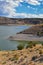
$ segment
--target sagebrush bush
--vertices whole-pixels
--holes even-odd
[[[25,47],[24,46],[23,44],[19,44],[17,47],[18,50],[21,50]]]

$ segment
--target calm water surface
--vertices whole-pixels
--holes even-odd
[[[28,28],[32,26],[27,26],[21,25],[23,26],[0,26],[0,50],[10,50],[17,49],[17,45],[20,43],[16,41],[11,41],[7,39],[9,36],[12,36],[16,34],[16,33]]]

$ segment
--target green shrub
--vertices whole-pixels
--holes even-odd
[[[24,46],[23,44],[19,44],[17,47],[18,50],[21,50],[25,47]]]
[[[27,44],[26,48],[30,48],[29,47],[31,48],[37,44],[39,42],[31,41]]]
[[[32,48],[33,44],[32,45],[32,41],[31,41],[27,44],[26,48],[30,48],[28,47]]]
[[[41,37],[43,34],[43,32],[37,32],[37,36]]]

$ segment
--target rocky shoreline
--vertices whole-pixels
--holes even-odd
[[[16,34],[15,36],[11,36],[7,39],[12,41],[16,40],[17,41],[23,40],[21,41],[43,41],[43,36],[41,37],[36,36],[29,34]]]

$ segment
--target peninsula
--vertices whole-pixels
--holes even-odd
[[[31,28],[25,30],[18,33],[14,36],[10,36],[9,39],[10,40],[17,40],[30,41],[43,41],[43,24],[39,24],[41,25],[36,25],[31,27]]]

